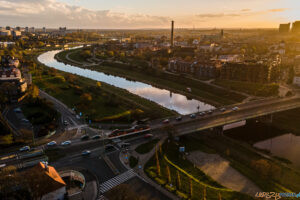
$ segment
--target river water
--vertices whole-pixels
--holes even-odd
[[[260,149],[267,150],[273,155],[279,157],[284,158],[292,162],[293,165],[299,169],[300,169],[300,161],[299,157],[300,153],[300,137],[292,133],[288,133],[275,127],[271,125],[267,125],[262,123],[257,123],[252,121],[248,121],[246,126],[233,129],[226,131],[225,134],[230,137],[234,139],[243,141],[249,143],[253,146]]]
[[[104,74],[104,73],[86,69],[81,68],[67,64],[59,62],[53,57],[62,50],[55,50],[53,51],[49,51],[40,55],[38,58],[39,61],[49,67],[55,68],[55,69],[89,78],[97,81],[104,82],[111,85],[124,89],[132,93],[157,103],[164,107],[175,111],[181,114],[188,114],[193,113],[198,111],[197,107],[200,106],[199,111],[203,111],[208,110],[215,107],[200,101],[193,99],[187,99],[187,97],[183,95],[171,92],[167,90],[158,88],[151,85],[140,82],[127,80],[121,77]]]

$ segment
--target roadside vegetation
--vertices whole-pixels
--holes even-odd
[[[272,96],[276,96],[278,95],[279,85],[277,84],[268,84],[258,83],[239,81],[227,80],[217,79],[219,80],[215,80],[213,83],[222,87],[237,91],[246,93],[250,95],[257,96],[267,97]]]
[[[144,154],[148,153],[152,150],[159,140],[160,139],[155,138],[157,139],[153,139],[147,142],[142,144],[137,147],[136,147],[135,151],[140,154]]]

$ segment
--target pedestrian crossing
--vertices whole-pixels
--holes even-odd
[[[114,187],[115,187],[125,182],[131,178],[137,175],[135,173],[132,168],[129,170],[105,182],[100,185],[100,191],[102,194],[108,191]]]
[[[97,200],[107,200],[107,198],[105,196],[101,195],[100,195]]]

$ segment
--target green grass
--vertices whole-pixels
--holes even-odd
[[[146,143],[142,144],[137,147],[136,147],[135,151],[140,154],[145,154],[151,151],[157,143],[160,140],[158,139],[154,139]]]
[[[130,156],[129,159],[129,165],[132,169],[133,168],[138,164],[138,159],[136,157],[132,156]]]
[[[274,96],[278,95],[278,91],[279,87],[278,84],[265,84],[248,82],[238,81],[226,80],[222,80],[218,79],[213,82],[214,84],[230,89],[246,93],[250,95],[266,97],[270,96]]]
[[[237,93],[231,92],[226,91],[228,90],[218,88],[207,84],[184,77],[175,75],[167,74],[161,71],[157,71],[150,69],[146,69],[139,67],[120,65],[105,63],[104,65],[98,66],[89,67],[89,69],[98,71],[110,74],[127,78],[133,80],[135,80],[150,84],[160,88],[164,88],[175,92],[183,94],[190,98],[195,98],[206,102],[215,105],[222,105],[233,104],[241,101],[246,97]],[[64,56],[66,52],[60,52],[59,56],[63,62],[69,62]],[[192,89],[192,93],[187,92],[187,87],[190,87]],[[76,57],[80,56],[78,52]],[[80,60],[82,59],[76,58]]]

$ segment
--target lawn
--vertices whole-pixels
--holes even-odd
[[[132,169],[133,168],[138,164],[138,159],[136,157],[132,156],[130,156],[129,159],[129,165]]]
[[[158,139],[152,139],[154,140],[150,140],[149,142],[142,144],[137,147],[136,147],[135,151],[140,154],[145,154],[151,151],[157,143],[160,140]]]

